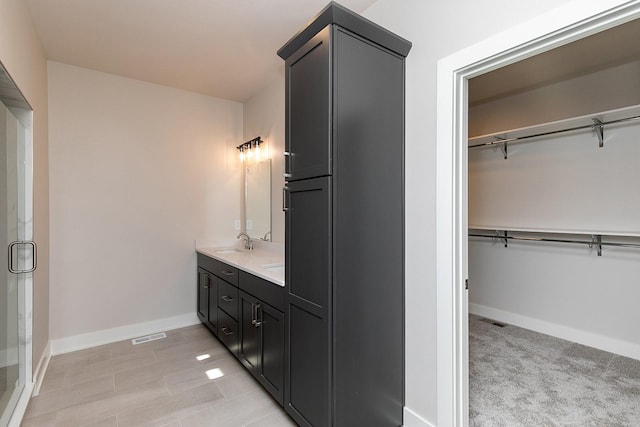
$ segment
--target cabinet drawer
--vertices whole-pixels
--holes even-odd
[[[231,317],[236,320],[238,319],[238,289],[234,286],[222,280],[218,280],[218,299],[217,304],[219,308],[223,310]]]
[[[238,285],[238,269],[223,263],[218,263],[218,270],[215,272],[217,276],[221,278],[227,282],[232,284],[236,286]]]
[[[222,310],[218,310],[218,337],[223,343],[233,354],[237,355],[238,351],[238,322],[234,320]]]
[[[244,271],[239,271],[239,287],[240,289],[269,304],[283,313],[285,310],[285,298],[284,287],[279,286],[266,280],[262,279]]]
[[[220,262],[203,254],[197,253],[197,259],[198,267],[199,267],[215,275],[219,269]]]

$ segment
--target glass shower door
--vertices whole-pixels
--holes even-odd
[[[7,426],[27,381],[26,322],[25,285],[30,278],[26,273],[32,271],[34,261],[31,257],[35,248],[27,239],[31,239],[31,215],[26,214],[27,208],[31,207],[31,195],[27,191],[25,179],[30,163],[27,158],[26,149],[27,140],[25,127],[4,104],[0,103],[0,260],[7,260],[7,268],[0,268],[0,426]]]

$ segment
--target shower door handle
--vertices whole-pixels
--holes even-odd
[[[37,266],[37,244],[33,241],[13,241],[8,246],[8,268],[9,272],[15,274],[30,273],[36,270]],[[13,258],[14,248],[17,246],[30,246],[32,253],[32,267],[28,269],[18,269],[14,268]]]

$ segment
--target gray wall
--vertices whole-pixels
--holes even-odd
[[[409,0],[380,0],[365,11],[364,16],[412,41],[414,46],[407,59],[406,109],[406,368],[406,407],[433,425],[437,418],[436,308],[435,235],[436,231],[435,178],[436,130],[436,73],[438,60],[487,37],[505,30],[559,5],[567,1],[543,0],[532,2],[501,0],[474,1],[470,0],[439,1]]]

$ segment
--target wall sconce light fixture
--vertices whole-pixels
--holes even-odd
[[[263,156],[260,146],[263,142],[259,136],[242,144],[238,146],[240,160],[241,162],[255,160],[260,160]]]

